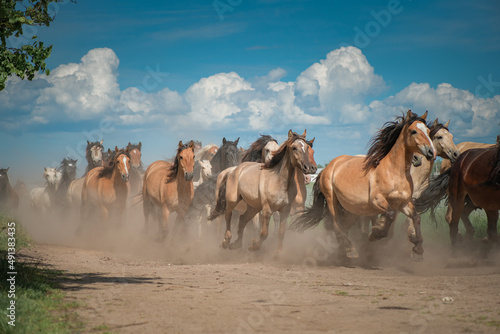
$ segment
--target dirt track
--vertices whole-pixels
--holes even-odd
[[[219,238],[197,238],[161,244],[153,241],[153,237],[142,235],[138,226],[130,225],[121,233],[104,232],[90,235],[85,240],[71,237],[73,227],[53,222],[28,227],[39,242],[34,248],[23,252],[53,268],[66,271],[67,275],[61,282],[69,300],[77,300],[82,306],[77,310],[88,332],[108,331],[122,333],[397,333],[487,333],[500,332],[500,262],[497,254],[487,261],[469,258],[450,260],[448,245],[426,245],[425,262],[417,263],[410,261],[407,244],[389,245],[369,262],[360,261],[346,265],[323,260],[336,249],[319,229],[305,234],[286,233],[283,258],[273,259],[276,241],[271,237],[260,252],[253,253],[243,249],[236,251],[221,250],[218,246]],[[454,302],[444,303],[443,297],[451,297]],[[251,242],[248,234],[244,242]]]

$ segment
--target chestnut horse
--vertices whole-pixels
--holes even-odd
[[[82,202],[81,210],[82,220],[86,219],[90,216],[92,208],[98,209],[105,224],[110,220],[110,216],[118,221],[125,208],[128,192],[128,188],[129,175],[131,167],[129,154],[127,150],[115,148],[115,154],[108,166],[102,167],[97,167],[90,170],[85,178],[83,185],[81,198]]]
[[[438,202],[447,194],[449,203],[446,219],[449,224],[450,230],[450,238],[452,246],[453,255],[456,255],[456,243],[458,232],[458,223],[463,213],[467,196],[474,206],[481,208],[486,212],[488,223],[487,233],[489,241],[496,242],[498,238],[497,231],[497,223],[499,215],[498,210],[500,210],[500,135],[498,135],[496,144],[488,148],[482,148],[470,149],[462,153],[452,167],[432,181],[430,185],[427,189],[417,201],[417,204],[425,208]]]
[[[247,223],[258,213],[262,211],[262,226],[259,240],[253,240],[250,250],[259,250],[263,242],[267,238],[269,221],[273,212],[280,212],[280,223],[278,237],[278,253],[282,252],[282,247],[285,231],[285,224],[297,192],[296,184],[294,178],[296,166],[305,174],[313,174],[318,167],[310,161],[308,152],[309,148],[306,141],[306,131],[300,136],[289,130],[288,138],[273,155],[272,160],[264,164],[256,162],[245,162],[239,165],[224,178],[218,193],[216,208],[208,219],[212,220],[225,213],[226,229],[224,240],[222,244],[223,248],[237,249],[242,246],[243,231]],[[241,200],[247,204],[247,211],[239,218],[238,239],[230,245],[231,233],[231,217],[234,209]]]
[[[180,140],[174,162],[162,161],[155,161],[148,167],[144,176],[142,193],[143,197],[143,210],[145,218],[145,230],[147,231],[149,223],[148,223],[151,212],[156,207],[161,209],[161,218],[159,221],[160,239],[164,240],[167,234],[167,224],[169,216],[173,212],[177,212],[176,226],[178,226],[178,222],[183,221],[194,195],[193,178],[194,156],[194,142],[184,145]]]
[[[352,225],[352,216],[371,216],[383,214],[373,227],[370,236],[370,240],[376,240],[387,236],[390,227],[399,210],[413,220],[415,228],[415,237],[411,240],[414,244],[413,250],[414,260],[421,260],[423,252],[422,244],[423,240],[420,228],[420,217],[414,208],[412,201],[413,185],[410,169],[414,153],[421,153],[428,159],[435,159],[436,155],[434,146],[429,136],[429,130],[426,125],[427,111],[421,118],[409,110],[405,117],[398,117],[394,122],[387,122],[384,126],[372,139],[372,144],[366,157],[360,157],[343,155],[332,160],[319,175],[314,186],[313,206],[306,210],[294,220],[292,227],[298,230],[304,230],[318,225],[323,218],[327,218],[326,226],[332,228],[340,245],[345,250],[347,258],[357,258],[358,255],[347,234],[350,226],[345,220],[341,226],[338,220],[343,217],[349,217]]]
[[[0,210],[6,213],[12,213],[17,210],[19,203],[19,198],[14,190],[11,185],[7,173],[9,168],[5,169],[0,169]]]

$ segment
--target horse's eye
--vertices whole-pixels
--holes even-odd
[[[442,138],[444,137],[440,136],[435,137],[439,140],[444,139]]]
[[[181,156],[178,158],[181,160],[184,158]]]
[[[414,135],[418,132],[416,130],[412,130],[411,133],[413,135]]]

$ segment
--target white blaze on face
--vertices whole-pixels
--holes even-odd
[[[303,152],[305,153],[305,143],[302,141],[300,141],[300,144]]]
[[[127,158],[124,154],[124,156],[122,156],[122,160],[125,167],[125,170],[126,174],[130,174],[129,173],[127,165]]]
[[[435,148],[432,141],[428,135],[427,133],[427,129],[428,129],[423,123],[419,122],[418,121],[417,126],[416,124],[417,128],[421,130],[429,142],[432,149],[435,153]]]

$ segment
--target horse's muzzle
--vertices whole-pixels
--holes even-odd
[[[185,175],[185,180],[187,181],[191,181],[193,180],[193,176],[194,176],[193,172],[186,172]]]
[[[425,156],[427,160],[434,160],[436,157],[436,151],[431,147],[426,145],[421,148],[421,153]]]
[[[302,165],[302,170],[304,174],[314,174],[317,170],[317,166],[315,166],[311,164],[307,164],[303,166]]]
[[[460,153],[458,150],[455,150],[448,153],[449,160],[450,158],[451,163],[454,163],[457,159],[459,157]]]
[[[122,174],[121,177],[123,182],[125,182],[125,183],[129,181],[129,174]]]

